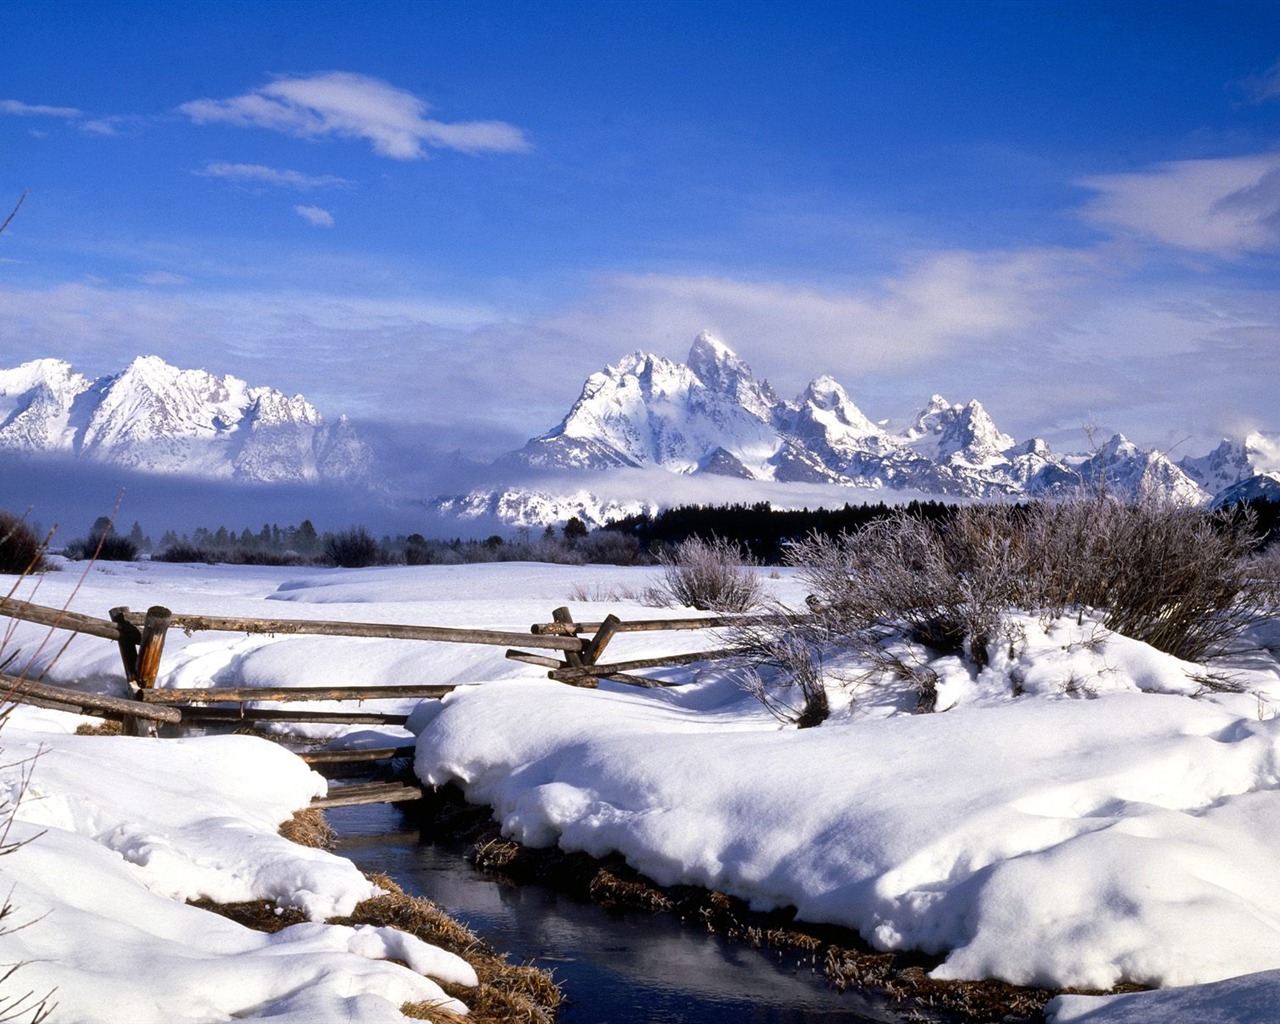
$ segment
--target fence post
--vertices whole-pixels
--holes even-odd
[[[603,621],[599,629],[591,640],[586,644],[582,653],[582,662],[586,665],[591,666],[595,665],[609,642],[619,629],[621,622],[615,614],[609,614]]]
[[[554,610],[552,614],[554,622],[565,625],[573,626],[573,620],[570,610],[563,606]],[[566,650],[563,655],[568,666],[576,668],[583,667],[583,657],[579,652]]]
[[[141,700],[141,690],[154,687],[166,634],[171,618],[170,609],[155,605],[147,610],[142,631],[126,619],[129,612],[127,605],[110,609],[109,615],[119,630],[118,644],[129,689],[135,698]],[[126,734],[153,736],[157,735],[157,728],[154,722],[128,716],[123,724]]]
[[[153,688],[157,677],[166,635],[172,615],[169,609],[162,606],[153,606],[147,611],[140,639],[137,662],[137,683],[140,688],[145,689]]]

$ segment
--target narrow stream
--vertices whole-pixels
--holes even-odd
[[[467,862],[463,845],[425,842],[407,818],[391,804],[332,809],[325,813],[341,838],[337,851],[367,872],[384,872],[411,894],[429,897],[512,959],[550,969],[568,997],[558,1017],[562,1024],[891,1024],[908,1019],[867,996],[829,990],[821,976],[821,966],[780,957],[776,951],[752,949],[706,933],[666,915],[610,911],[539,885],[508,886],[488,879]]]

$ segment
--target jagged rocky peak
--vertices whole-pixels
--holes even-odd
[[[1155,495],[1180,502],[1203,503],[1209,495],[1161,452],[1147,452],[1118,434],[1091,454],[1056,455],[1044,440],[1033,437],[1020,443],[1000,430],[980,402],[954,403],[936,394],[903,430],[881,428],[864,415],[840,384],[830,376],[816,377],[794,402],[784,402],[723,342],[706,330],[693,341],[686,364],[638,351],[588,379],[581,396],[561,426],[506,457],[506,466],[557,470],[657,468],[674,475],[733,477],[782,484],[815,484],[846,488],[888,489],[976,499],[1006,499],[1068,492],[1084,486],[1104,486],[1116,496]],[[1264,464],[1280,470],[1280,444],[1258,434],[1219,453],[1218,462],[1243,447],[1255,475]],[[848,500],[836,491],[832,501]],[[1270,481],[1253,482],[1270,490]]]
[[[943,396],[935,394],[917,416],[903,436],[918,450],[928,452],[935,458],[949,458],[962,455],[970,459],[990,459],[1015,446],[1015,439],[1000,431],[981,403],[974,399],[964,405],[949,403]]]
[[[935,434],[941,433],[944,418],[953,414],[953,405],[941,395],[935,393],[916,416],[912,423],[904,432],[904,437],[909,440],[913,440]]]
[[[755,377],[749,365],[743,361],[726,345],[705,329],[694,339],[686,364],[706,388],[733,400],[761,420],[769,420],[780,402],[769,384]]]
[[[745,365],[729,347],[706,330],[698,334],[691,347],[686,364],[707,387],[724,392],[741,375],[752,377],[750,368]]]
[[[1212,451],[1205,456],[1184,458],[1178,464],[1181,469],[1208,491],[1216,494],[1236,484],[1256,476],[1280,474],[1280,442],[1254,430],[1240,439],[1225,439]]]
[[[880,433],[879,429],[854,403],[843,387],[833,377],[824,375],[812,381],[798,398],[798,404],[803,408],[808,408],[815,414],[823,414],[822,418],[858,434],[866,435]]]
[[[1144,451],[1119,432],[1102,446],[1096,454],[1080,465],[1080,474],[1084,482],[1092,486],[1103,485],[1118,495],[1126,497],[1143,497],[1158,495],[1184,504],[1203,504],[1211,497],[1197,482],[1159,451]]]

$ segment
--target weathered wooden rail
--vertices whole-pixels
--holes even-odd
[[[567,607],[554,609],[551,622],[533,624],[528,632],[405,624],[176,614],[159,605],[138,613],[126,607],[112,608],[105,619],[9,598],[0,599],[0,615],[117,642],[130,698],[93,694],[0,674],[0,698],[122,720],[131,733],[156,736],[158,726],[221,722],[272,722],[403,725],[406,713],[361,707],[366,701],[439,699],[456,688],[451,685],[413,684],[359,686],[156,688],[167,631],[176,627],[188,634],[203,631],[296,636],[335,636],[504,646],[507,658],[546,668],[549,679],[594,689],[602,678],[648,688],[669,684],[634,672],[721,659],[733,654],[726,648],[603,663],[600,657],[619,633],[720,629],[778,620],[778,616],[697,617],[623,621],[613,614],[598,622],[575,623]],[[422,794],[412,786],[396,788],[347,786],[341,797],[336,793],[316,806],[334,806],[362,802],[394,802]],[[386,752],[338,751],[310,754],[314,764],[386,759]],[[358,707],[319,711],[258,705],[288,705],[329,700]]]

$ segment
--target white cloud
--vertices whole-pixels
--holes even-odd
[[[307,77],[281,77],[253,92],[223,100],[202,99],[189,102],[177,108],[198,124],[224,123],[265,128],[304,138],[331,136],[367,139],[377,154],[401,160],[424,158],[424,146],[452,149],[468,153],[491,152],[524,152],[532,148],[521,129],[498,120],[447,123],[426,117],[430,106],[415,95],[376,78],[347,72],[331,72]]]
[[[208,162],[202,170],[192,172],[200,176],[302,189],[333,187],[346,187],[354,184],[350,180],[334,175],[310,175],[295,170],[274,168],[262,165],[224,162]]]
[[[108,118],[99,118],[84,122],[80,127],[84,133],[103,136],[115,136],[119,134],[120,119]]]
[[[330,212],[320,207],[308,205],[295,205],[294,209],[297,214],[314,226],[328,228],[332,228],[336,222]]]
[[[11,99],[0,100],[0,114],[5,114],[17,116],[41,116],[73,119],[82,116],[82,112],[78,108],[43,105],[34,105]]]
[[[1098,194],[1084,209],[1084,217],[1097,225],[1174,248],[1229,258],[1280,248],[1280,152],[1242,157],[1169,162],[1145,172],[1097,176],[1084,179],[1081,184]]]
[[[618,276],[587,301],[554,316],[548,326],[593,345],[593,339],[610,339],[610,344],[650,348],[666,341],[679,357],[700,327],[710,327],[728,338],[747,339],[773,357],[758,360],[766,374],[787,390],[802,386],[815,371],[853,374],[913,367],[952,352],[977,352],[1037,333],[1058,320],[1096,264],[1092,255],[1067,250],[1038,249],[991,253],[948,251],[920,255],[897,274],[864,286],[825,290],[786,282],[664,275]]]

